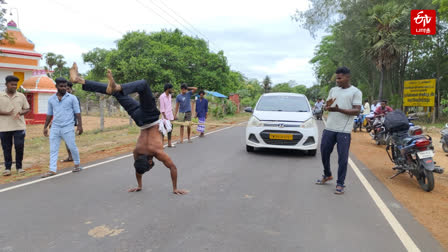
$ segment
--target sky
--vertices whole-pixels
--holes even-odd
[[[13,19],[26,37],[34,42],[36,46],[35,50],[40,53],[52,52],[63,55],[68,63],[77,62],[82,73],[88,71],[90,66],[82,62],[82,54],[96,47],[109,49],[115,48],[115,44],[126,32],[138,30],[153,32],[163,29],[179,28],[189,35],[200,37],[208,41],[212,51],[224,51],[232,70],[239,71],[249,78],[255,78],[261,81],[268,74],[274,84],[293,80],[299,84],[311,86],[317,81],[309,61],[313,56],[315,48],[321,38],[312,39],[308,31],[301,29],[297,23],[291,19],[296,9],[304,10],[309,7],[308,0],[281,0],[277,1],[259,0],[229,0],[225,1],[207,0],[129,0],[125,1],[109,0],[79,0],[75,1],[57,0],[42,0],[38,1],[22,0],[8,0],[6,19]]]

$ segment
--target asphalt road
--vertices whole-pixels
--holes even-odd
[[[188,189],[190,193],[184,196],[172,195],[169,171],[159,163],[144,177],[144,191],[129,194],[126,190],[135,185],[131,156],[94,167],[77,174],[70,174],[0,193],[0,251],[406,251],[402,243],[351,169],[348,173],[346,195],[333,195],[335,184],[319,186],[313,183],[321,174],[320,156],[308,157],[296,152],[287,152],[268,150],[246,154],[244,140],[244,127],[236,127],[211,134],[203,139],[194,139],[194,143],[180,145],[168,151],[178,167],[180,188]],[[421,251],[444,251],[427,230],[415,221],[411,215],[393,198],[388,190],[359,162],[354,160],[366,177]],[[332,163],[336,164],[336,154]]]

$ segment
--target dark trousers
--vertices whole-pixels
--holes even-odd
[[[171,131],[167,133],[168,140],[170,141],[172,138],[172,132],[174,129],[174,125],[173,124],[171,125],[172,129]],[[162,141],[164,138],[164,136],[162,132],[161,136],[162,134]]]
[[[158,120],[160,113],[156,106],[155,99],[150,88],[148,84],[145,80],[141,80],[133,82],[124,84],[121,85],[122,91],[111,94],[115,97],[120,104],[127,112],[135,122],[138,126],[142,126],[146,124],[149,124]],[[86,80],[82,90],[106,94],[107,84]],[[139,93],[139,102],[128,96],[128,95],[134,93]]]
[[[321,151],[322,161],[324,168],[324,176],[332,176],[330,165],[330,158],[333,151],[335,145],[337,144],[338,158],[338,176],[337,185],[344,186],[345,178],[346,177],[348,161],[350,144],[351,140],[351,133],[341,133],[325,130],[323,132],[321,144]]]
[[[26,136],[25,130],[20,130],[18,131],[0,132],[1,143],[2,145],[5,163],[5,170],[11,170],[12,164],[12,145],[14,144],[16,155],[16,169],[22,169],[22,163],[24,151],[25,134]]]

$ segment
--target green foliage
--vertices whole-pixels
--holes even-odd
[[[448,0],[433,0],[433,4],[439,6],[437,14],[438,14],[438,18],[440,18],[445,21],[448,21]]]
[[[4,39],[8,41],[8,43],[14,44],[13,43],[15,42],[15,38],[10,36],[6,31],[7,27],[6,24],[7,20],[5,17],[6,12],[7,14],[7,9],[3,7],[7,4],[5,0],[0,0],[0,36]]]
[[[351,83],[362,90],[364,98],[371,100],[381,98],[388,99],[394,107],[401,108],[405,80],[430,79],[438,79],[437,92],[439,96],[444,97],[448,94],[448,31],[447,15],[448,11],[448,0],[392,0],[388,1],[376,0],[362,1],[340,0],[310,0],[311,8],[303,12],[297,11],[294,17],[302,27],[309,30],[312,35],[324,28],[330,34],[325,36],[315,50],[315,54],[310,62],[314,65],[314,70],[318,80],[318,86],[311,87],[307,91],[308,98],[313,100],[319,96],[325,96],[330,88],[334,86],[335,80],[334,73],[337,67],[346,66],[351,69]],[[437,27],[437,34],[433,36],[410,36],[410,13],[411,9],[436,9],[440,18]]]
[[[266,76],[263,81],[264,94],[265,93],[266,93],[270,92],[272,87],[271,88],[272,83],[270,77],[268,76]]]
[[[214,97],[210,97],[212,98],[209,98],[209,110],[213,117],[218,118],[218,119],[223,118],[228,115],[233,115],[236,113],[237,109],[236,105],[231,101],[227,99],[218,98]]]
[[[441,105],[445,106],[444,107],[442,111],[444,114],[448,115],[448,98],[442,98],[441,101]]]
[[[106,67],[111,69],[117,82],[123,83],[140,79],[144,79],[151,83],[154,92],[162,92],[164,83],[172,83],[177,90],[183,82],[191,86],[195,86],[201,89],[211,90],[226,94],[235,93],[243,84],[246,78],[240,73],[231,71],[223,52],[214,53],[210,51],[205,40],[188,36],[177,29],[173,31],[163,30],[159,32],[148,33],[139,31],[126,33],[117,43],[117,48],[110,50],[101,49],[97,48],[83,55],[84,61],[92,66],[91,74],[95,79],[104,78]]]
[[[45,59],[45,61],[50,71],[52,71],[54,66],[56,65],[58,58],[57,60],[57,55],[55,53],[49,52],[44,55]]]

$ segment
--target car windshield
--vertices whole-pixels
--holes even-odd
[[[257,111],[272,111],[293,112],[309,112],[309,108],[307,100],[305,97],[297,96],[290,96],[286,95],[284,96],[263,96],[259,102],[256,108]]]

